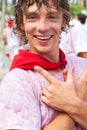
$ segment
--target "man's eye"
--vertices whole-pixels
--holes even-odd
[[[49,19],[57,19],[57,16],[53,15],[49,15]]]
[[[35,19],[37,17],[33,15],[29,15],[28,14],[27,19]]]
[[[37,19],[38,17],[37,16],[32,14],[33,15],[27,15],[26,17],[28,21],[33,21]]]

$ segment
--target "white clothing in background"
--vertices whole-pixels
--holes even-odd
[[[20,44],[18,37],[13,33],[12,28],[7,27],[4,29],[4,33],[3,36],[4,34],[7,38],[7,45],[8,47],[19,46]]]
[[[84,28],[82,24],[81,26],[81,23],[75,19],[73,19],[69,22],[71,23],[69,24],[74,26],[70,28],[67,33],[65,32],[64,31],[61,35],[61,38],[60,45],[59,45],[62,50],[67,54],[74,55],[76,55],[80,52],[87,52],[87,33]]]

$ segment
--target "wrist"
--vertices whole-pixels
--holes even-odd
[[[69,115],[73,114],[77,114],[81,111],[80,107],[81,108],[83,102],[84,101],[79,98],[75,98],[77,99],[74,99],[74,102],[73,100],[70,106],[67,106],[67,110],[66,111]]]
[[[76,99],[75,105],[74,103],[71,107],[71,110],[70,108],[68,112],[67,112],[71,117],[75,116],[79,116],[79,112],[80,114],[82,109],[82,104],[86,103],[82,100],[80,99],[78,99],[77,101]]]

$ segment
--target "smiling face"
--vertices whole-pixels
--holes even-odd
[[[26,35],[29,42],[30,47],[30,51],[34,53],[38,54],[48,59],[49,59],[48,56],[52,56],[55,57],[55,54],[58,55],[57,52],[58,54],[59,37],[61,32],[61,28],[64,27],[65,27],[66,23],[64,22],[63,21],[63,15],[61,11],[59,9],[59,11],[54,7],[50,6],[52,7],[46,7],[43,3],[39,10],[38,8],[35,3],[34,5],[33,3],[33,5],[29,7],[26,13],[27,14],[24,14],[23,18],[23,22]]]

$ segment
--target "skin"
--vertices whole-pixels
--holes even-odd
[[[87,52],[82,52],[78,53],[78,56],[83,58],[87,58]]]
[[[63,23],[63,16],[62,12],[58,11],[54,8],[50,8],[49,7],[50,11],[48,11],[47,7],[43,5],[42,6],[39,11],[38,9],[36,5],[37,4],[34,4],[32,9],[32,6],[28,9],[27,16],[24,15],[23,22],[24,20],[24,26],[26,34],[27,37],[30,45],[30,50],[33,54],[34,53],[38,54],[42,56],[50,61],[55,62],[57,62],[59,59],[58,43],[61,32],[61,28],[66,25],[64,21]],[[40,39],[42,38],[47,38],[44,40]]]
[[[45,127],[43,130],[73,130],[74,126],[74,122],[71,117],[70,117],[65,113],[63,112],[57,116],[53,121],[50,122],[52,123],[50,123],[46,126]]]

